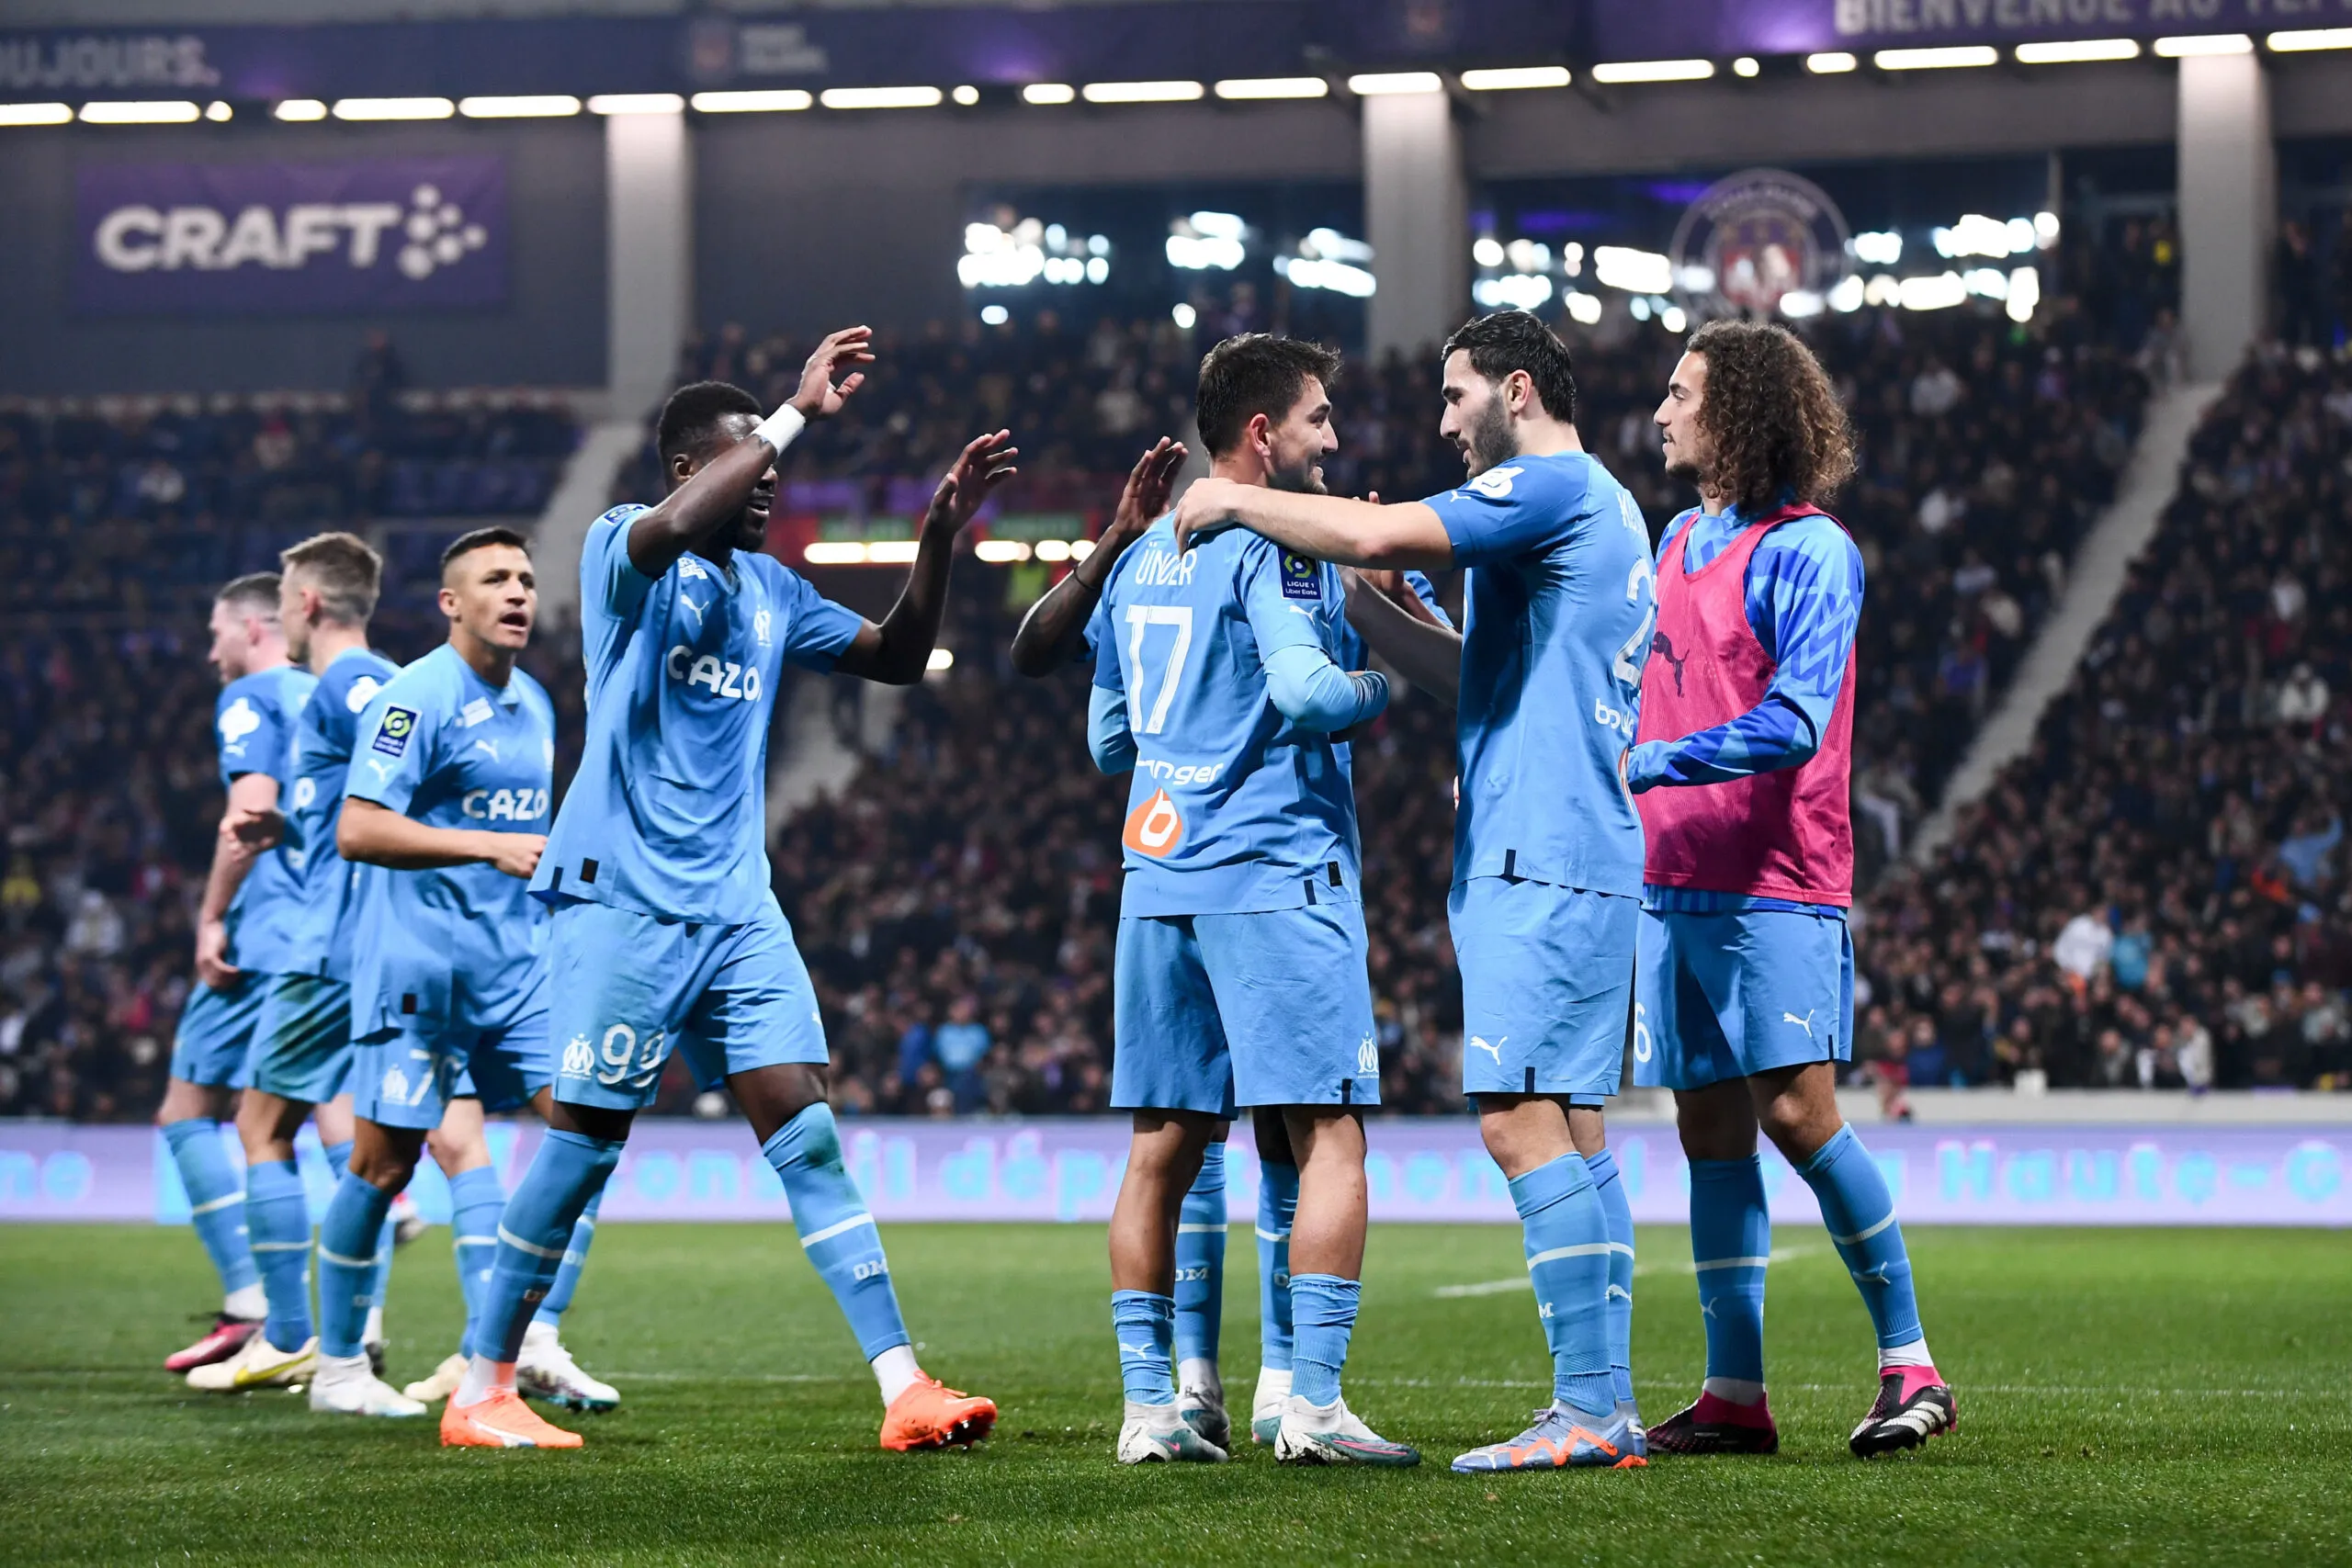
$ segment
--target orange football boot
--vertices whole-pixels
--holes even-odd
[[[993,1401],[952,1390],[928,1375],[920,1377],[889,1404],[880,1433],[880,1444],[885,1450],[906,1451],[972,1444],[986,1438],[999,1415]]]
[[[583,1446],[580,1435],[551,1425],[528,1408],[512,1387],[495,1389],[473,1404],[460,1406],[453,1396],[446,1405],[439,1428],[442,1446],[466,1447],[574,1449]]]

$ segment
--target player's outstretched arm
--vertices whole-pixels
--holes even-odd
[[[543,835],[430,827],[375,801],[353,795],[345,799],[337,831],[337,849],[345,861],[374,864],[396,870],[424,870],[485,863],[510,875],[527,881],[534,874],[547,840]]]
[[[638,515],[630,525],[628,545],[630,563],[648,578],[660,578],[677,559],[741,515],[757,484],[807,423],[835,416],[864,380],[864,373],[853,367],[872,362],[871,328],[861,326],[839,330],[824,338],[808,361],[795,396],[753,429],[752,436],[709,460],[658,505]]]
[[[1407,681],[1451,704],[1457,703],[1463,643],[1458,632],[1439,623],[1417,596],[1398,581],[1403,598],[1393,596],[1354,570],[1341,569],[1348,594],[1347,612],[1350,623],[1374,650],[1391,663]]]
[[[1180,550],[1227,527],[1243,526],[1292,551],[1337,565],[1387,570],[1447,570],[1454,563],[1451,538],[1434,511],[1419,502],[1388,505],[1340,497],[1297,493],[1209,477],[1193,483],[1178,504],[1175,529]]]
[[[242,973],[228,958],[227,912],[260,852],[277,843],[284,820],[277,812],[277,781],[267,773],[242,773],[230,783],[227,805],[216,840],[198,912],[194,961],[198,980],[214,989],[224,989],[235,984]]]
[[[1083,632],[1116,558],[1165,512],[1175,476],[1188,455],[1182,444],[1164,436],[1139,458],[1126,483],[1112,522],[1096,542],[1093,549],[1031,607],[1015,634],[1010,658],[1017,673],[1040,678],[1078,660],[1083,653]]]
[[[991,493],[1015,472],[1018,451],[1008,430],[980,435],[967,446],[935,491],[920,531],[917,556],[899,601],[880,624],[866,622],[835,663],[836,671],[887,684],[910,685],[922,680],[938,637],[956,539]]]

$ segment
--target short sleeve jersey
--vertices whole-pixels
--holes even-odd
[[[223,687],[216,702],[214,723],[220,774],[224,788],[244,774],[262,773],[277,782],[281,812],[290,797],[292,741],[300,713],[316,682],[307,670],[287,664],[242,677]],[[281,973],[287,966],[289,941],[300,906],[300,878],[283,844],[258,856],[242,883],[227,914],[231,960],[241,968],[260,973]]]
[[[1188,552],[1177,551],[1171,519],[1162,518],[1114,564],[1089,636],[1098,650],[1095,684],[1123,695],[1136,753],[1123,840],[1126,871],[1122,912],[1134,916],[1253,912],[1300,907],[1319,898],[1356,899],[1359,888],[1352,791],[1329,737],[1292,725],[1268,695],[1263,660],[1283,645],[1312,645],[1330,656],[1340,645],[1344,605],[1338,570],[1238,530],[1219,535]]]
[[[400,668],[373,649],[353,649],[339,655],[319,679],[296,728],[290,803],[286,810],[288,852],[302,879],[300,912],[295,923],[288,968],[294,972],[341,980],[349,978],[351,868],[336,848],[336,835],[359,716]]]
[[[539,683],[518,669],[503,687],[492,687],[447,644],[405,669],[378,694],[360,717],[347,793],[436,828],[541,835],[549,826],[555,728],[552,706]],[[545,907],[529,896],[526,882],[478,863],[413,871],[358,866],[353,942],[352,1004],[355,1033],[495,1024],[511,1019],[514,1004],[528,993],[543,947]]]
[[[1428,502],[1446,528],[1456,563],[1467,568],[1458,728],[1461,799],[1456,819],[1455,882],[1502,874],[1629,897],[1641,895],[1644,843],[1638,815],[1620,779],[1620,760],[1636,732],[1641,679],[1656,616],[1654,573],[1645,525],[1633,498],[1589,455],[1566,453],[1513,458]]]
[[[649,508],[627,504],[606,513],[589,530],[581,567],[583,651],[587,672],[588,728],[582,762],[558,816],[531,891],[548,900],[580,899],[691,921],[738,924],[775,908],[765,852],[764,773],[775,694],[784,663],[828,671],[862,629],[862,616],[820,596],[808,581],[770,557],[736,551],[723,569],[689,552],[657,578],[647,578],[628,558],[630,525]]]

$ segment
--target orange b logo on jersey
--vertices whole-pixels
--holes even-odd
[[[1147,857],[1162,858],[1173,852],[1182,840],[1184,823],[1175,806],[1164,789],[1159,789],[1126,818],[1122,842],[1129,849]]]

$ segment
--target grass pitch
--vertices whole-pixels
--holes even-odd
[[[585,1365],[623,1387],[622,1409],[585,1423],[578,1453],[442,1451],[432,1424],[315,1416],[293,1395],[196,1396],[158,1369],[208,1298],[209,1273],[188,1232],[0,1225],[0,1562],[913,1562],[1657,1563],[2352,1562],[2352,1416],[2341,1395],[2352,1352],[2352,1242],[2330,1233],[1918,1230],[1911,1237],[1930,1340],[1961,1397],[1962,1430],[1913,1459],[1854,1462],[1843,1439],[1871,1397],[1871,1335],[1858,1299],[1820,1235],[1783,1226],[1770,1284],[1769,1345],[1784,1451],[1772,1460],[1660,1458],[1647,1471],[1471,1478],[1447,1472],[1455,1451],[1517,1431],[1549,1383],[1514,1229],[1386,1227],[1374,1233],[1347,1391],[1377,1428],[1424,1449],[1417,1472],[1282,1470],[1249,1444],[1227,1467],[1120,1469],[1111,1460],[1119,1401],[1101,1230],[1090,1227],[889,1227],[894,1272],[930,1370],[1002,1405],[997,1438],[974,1452],[897,1457],[876,1449],[878,1401],[841,1319],[786,1226],[607,1226],[603,1229],[565,1336]],[[1662,1418],[1696,1389],[1702,1346],[1684,1235],[1645,1229],[1634,1359],[1645,1411]],[[454,1341],[460,1321],[443,1229],[401,1255],[391,1281],[392,1381],[421,1375]],[[1254,1248],[1243,1225],[1230,1247],[1225,1363],[1244,1415],[1256,1359]]]

